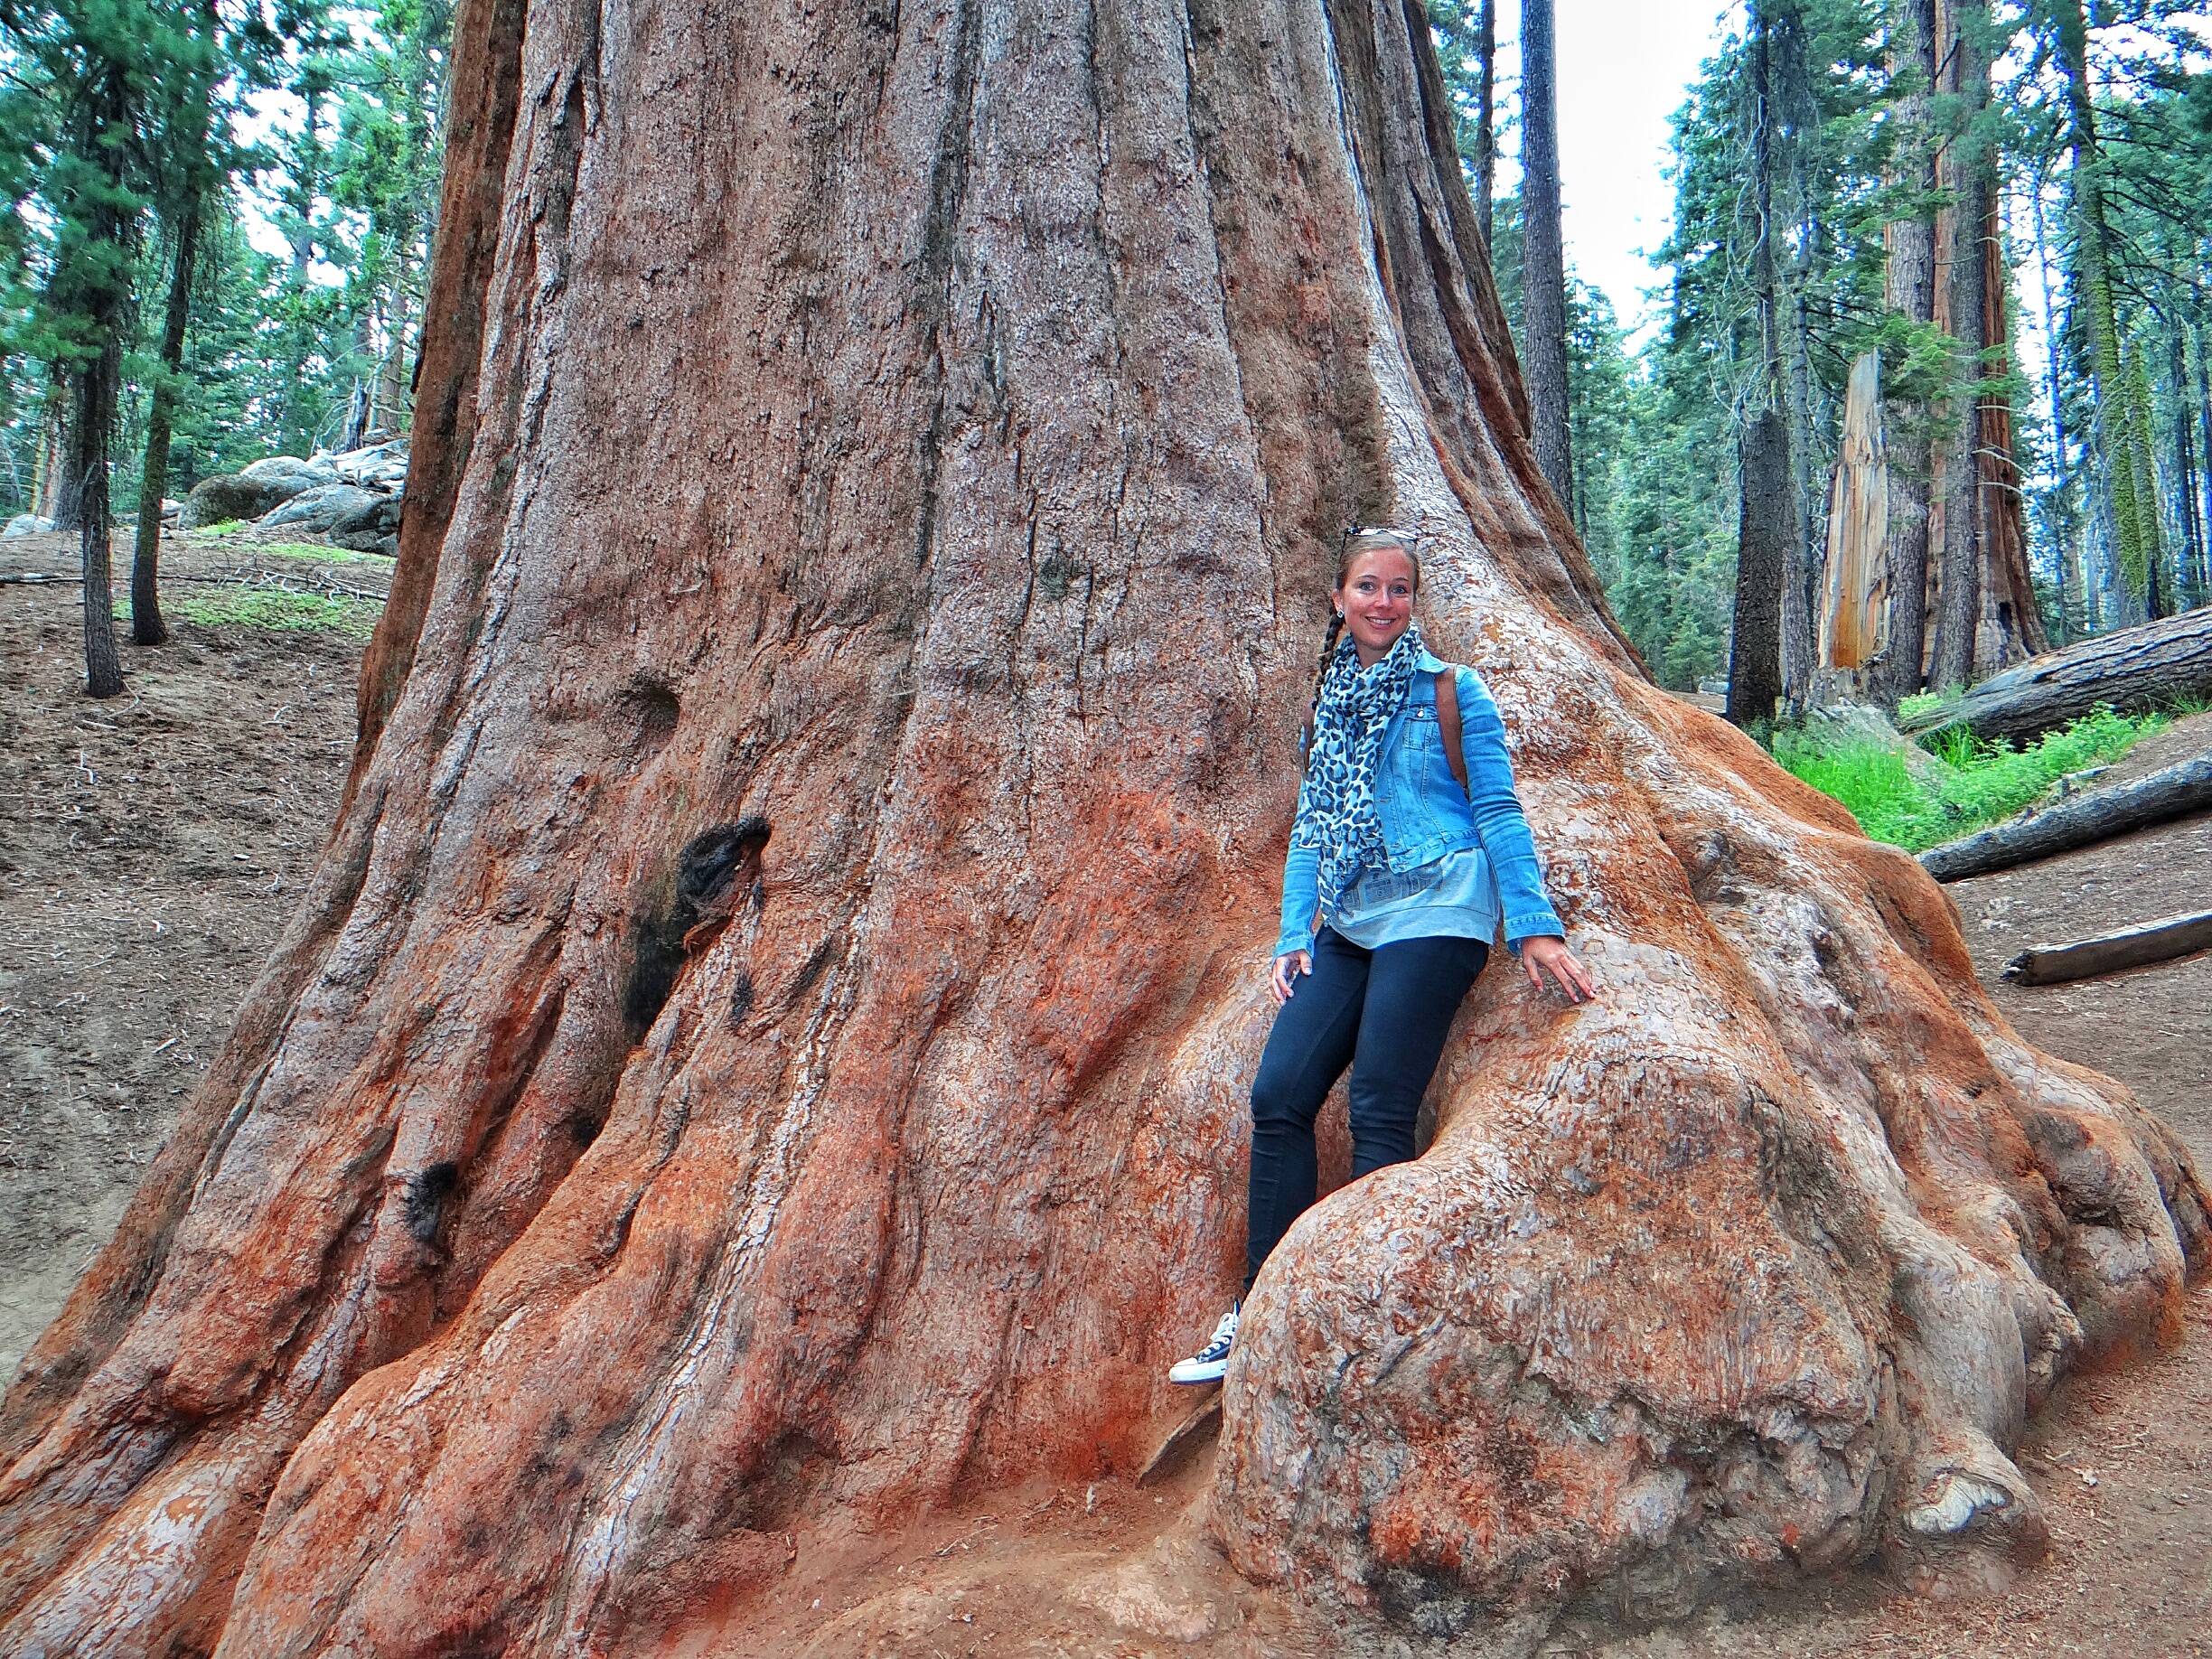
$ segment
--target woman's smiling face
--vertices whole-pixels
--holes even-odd
[[[1363,666],[1370,666],[1386,654],[1410,625],[1418,581],[1412,561],[1401,548],[1383,547],[1357,554],[1333,598],[1345,616]]]

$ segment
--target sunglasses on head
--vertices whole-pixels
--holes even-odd
[[[1344,529],[1340,543],[1340,551],[1353,538],[1364,536],[1386,536],[1395,539],[1409,550],[1412,549],[1421,538],[1418,532],[1389,525],[1378,525],[1367,526],[1347,525]]]

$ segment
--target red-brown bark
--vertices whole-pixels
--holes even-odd
[[[408,542],[422,623],[388,623],[368,711],[396,689],[306,904],[119,1233],[34,1353],[0,1423],[0,1646],[11,1651],[568,1654],[645,1649],[782,1557],[765,1535],[838,1518],[878,1526],[990,1482],[1133,1467],[1176,1402],[1163,1367],[1217,1312],[1242,1250],[1242,1100],[1268,1019],[1262,970],[1297,775],[1296,736],[1339,524],[1385,517],[1426,531],[1425,626],[1497,691],[1558,898],[1605,991],[1572,1012],[1489,979],[1445,1061],[1432,1151],[1324,1202],[1264,1274],[1233,1373],[1213,1524],[1239,1565],[1430,1625],[1563,1597],[2034,1534],[2032,1496],[2001,1448],[2066,1364],[2160,1335],[2206,1231],[2200,1190],[2170,1138],[2116,1086],[2022,1048],[1980,994],[1941,892],[1729,729],[1651,689],[1613,632],[1587,562],[1537,470],[1413,0],[1046,8],[531,3],[518,37],[467,0],[455,61],[492,60],[471,85],[516,88],[466,464],[442,540]],[[447,202],[481,192],[499,144],[458,146]]]

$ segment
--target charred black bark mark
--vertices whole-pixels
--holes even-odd
[[[773,831],[769,820],[758,814],[697,834],[680,851],[665,911],[642,910],[631,918],[629,945],[632,965],[623,998],[625,1022],[633,1044],[648,1032],[670,994],[687,958],[702,949],[753,893],[758,878],[760,856]]]
[[[773,830],[769,820],[756,813],[730,825],[719,826],[695,837],[680,854],[677,901],[680,912],[689,906],[689,923],[696,923],[722,899],[750,889],[751,882],[738,883],[736,878],[747,860],[756,861]]]
[[[424,1245],[436,1242],[448,1202],[460,1186],[458,1166],[450,1161],[438,1161],[407,1176],[403,1198],[405,1225],[412,1237]]]
[[[736,975],[730,992],[728,1017],[730,1026],[734,1030],[738,1026],[751,1008],[755,996],[755,984],[749,972],[741,969]]]

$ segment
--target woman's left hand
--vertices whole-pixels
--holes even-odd
[[[1595,986],[1589,973],[1560,936],[1539,936],[1521,941],[1520,960],[1530,981],[1541,989],[1546,988],[1544,976],[1547,972],[1573,1004],[1595,997]]]

